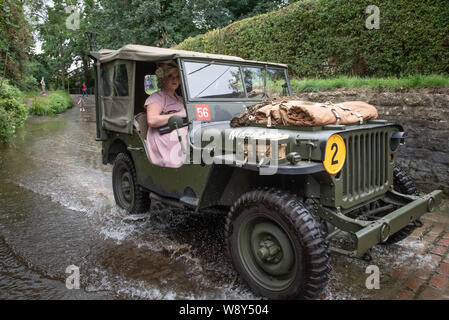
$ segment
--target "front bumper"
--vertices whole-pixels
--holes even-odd
[[[376,244],[387,241],[388,237],[405,227],[413,221],[418,219],[425,213],[434,211],[442,201],[442,190],[437,190],[419,197],[400,194],[394,191],[389,191],[387,196],[386,201],[396,205],[401,205],[400,208],[373,222],[366,226],[362,229],[352,234],[355,242],[356,256],[360,256]]]

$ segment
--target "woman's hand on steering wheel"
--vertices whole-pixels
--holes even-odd
[[[178,112],[178,114],[180,117],[185,118],[187,117],[186,113],[186,109],[184,107],[182,110]]]

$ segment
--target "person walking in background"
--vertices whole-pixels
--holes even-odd
[[[83,96],[79,96],[78,104],[80,109],[80,112],[82,112],[86,111],[84,105],[84,94]]]
[[[87,89],[87,88],[85,84],[86,83],[83,83],[82,90],[83,97],[86,96],[88,96]]]
[[[45,83],[44,78],[43,76],[40,82],[42,89],[42,93],[45,93]]]

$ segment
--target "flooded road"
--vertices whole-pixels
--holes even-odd
[[[89,105],[86,112],[81,112],[75,107],[60,115],[53,117],[31,117],[9,145],[2,145],[0,151],[0,299],[242,299],[256,298],[238,283],[238,278],[224,254],[225,248],[222,233],[224,222],[224,213],[212,212],[206,215],[199,215],[168,209],[156,203],[149,214],[141,215],[128,215],[116,206],[113,197],[111,177],[111,166],[104,166],[101,162],[101,144],[95,141],[95,117],[93,108]],[[80,268],[80,290],[68,290],[65,284],[66,278],[71,274],[65,272],[69,264]]]
[[[170,209],[154,203],[150,212],[142,215],[128,215],[116,206],[113,197],[110,166],[101,164],[101,144],[95,141],[95,117],[92,105],[88,105],[86,113],[75,107],[56,117],[31,117],[10,144],[0,146],[0,299],[258,299],[241,284],[237,275],[226,256],[223,235],[225,216],[221,211],[196,214]],[[353,299],[368,298],[373,293],[365,288],[367,262],[333,255],[329,285],[324,294],[324,299]],[[374,249],[373,256],[386,275],[398,264],[427,264],[431,262],[425,254],[418,257],[413,253],[411,245],[407,243],[387,249],[383,246]],[[80,268],[80,290],[66,289],[67,268],[71,264]],[[393,285],[387,276],[382,283],[387,288]]]

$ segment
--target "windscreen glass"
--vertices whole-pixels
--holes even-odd
[[[244,82],[246,91],[249,98],[263,98],[265,95],[264,91],[265,73],[265,68],[260,67],[243,67]]]
[[[185,66],[189,95],[190,99],[207,98],[245,98],[246,96],[244,91],[242,78],[240,70],[238,66],[211,63],[185,62]]]
[[[289,95],[287,84],[287,80],[285,70],[283,69],[267,68],[266,93],[268,97],[272,97],[283,96]]]

